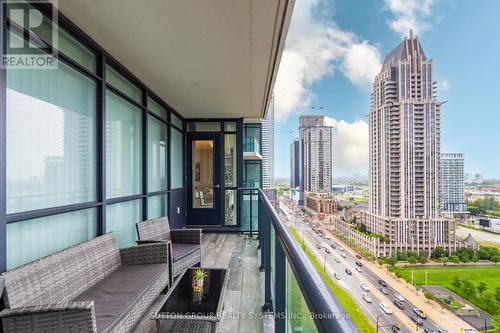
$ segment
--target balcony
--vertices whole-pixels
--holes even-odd
[[[260,147],[260,143],[255,136],[246,136],[244,137],[243,146],[243,156],[244,160],[262,160],[261,150]]]

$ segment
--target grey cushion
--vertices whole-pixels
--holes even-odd
[[[173,262],[175,262],[201,249],[199,244],[185,243],[171,243],[172,247],[172,258]]]
[[[147,265],[124,265],[109,275],[104,279],[75,298],[74,301],[94,301],[97,329],[98,332],[102,332],[121,319],[148,288],[156,279],[167,266],[164,264],[149,264]]]

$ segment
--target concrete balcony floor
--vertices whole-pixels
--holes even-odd
[[[223,320],[219,323],[217,332],[221,333],[252,332],[263,332],[272,330],[272,319],[262,319],[262,307],[264,303],[262,283],[263,279],[259,270],[259,259],[258,240],[239,234],[202,234],[202,267],[230,267],[230,273],[225,298]],[[150,310],[135,329],[134,333],[161,333],[168,332],[168,328],[159,327],[161,332],[157,332],[155,321],[150,320]]]

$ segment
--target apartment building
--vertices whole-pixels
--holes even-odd
[[[455,214],[462,214],[466,212],[466,206],[464,190],[464,158],[462,153],[443,153],[441,156],[441,210],[443,214],[451,217]]]

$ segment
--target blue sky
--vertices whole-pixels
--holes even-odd
[[[481,173],[487,178],[500,178],[500,60],[500,0],[464,1],[440,0],[324,0],[297,0],[275,88],[276,131],[275,176],[280,177],[289,177],[289,149],[284,149],[298,133],[298,118],[300,114],[318,114],[310,106],[324,106],[322,113],[326,114],[336,128],[335,161],[334,175],[339,176],[367,173],[368,151],[368,129],[366,116],[369,110],[371,82],[386,54],[401,41],[411,26],[419,38],[427,56],[433,58],[435,78],[438,82],[438,99],[447,102],[442,109],[442,152],[463,152],[465,157],[465,172]]]

